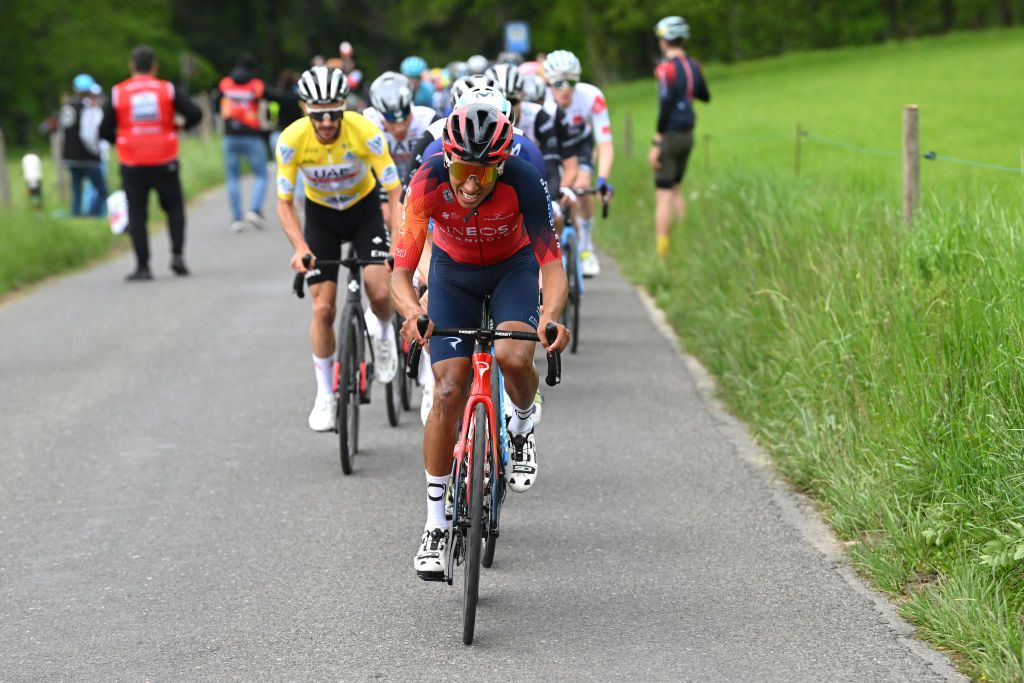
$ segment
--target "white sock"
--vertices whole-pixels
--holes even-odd
[[[512,404],[513,409],[508,427],[508,432],[516,434],[527,434],[533,427],[533,421],[532,417],[534,410],[534,404],[530,403],[529,407],[525,409],[520,408]]]
[[[329,394],[333,394],[333,358],[329,357],[325,358],[319,358],[315,354],[312,356],[314,364],[317,383],[317,392],[318,396]]]
[[[450,475],[436,477],[425,471],[427,486],[427,521],[424,529],[429,529],[448,526],[445,514],[445,498],[446,488],[450,479]]]
[[[434,378],[433,376],[429,353],[427,349],[423,348],[421,352],[421,356],[419,368],[418,382],[424,387],[433,385]]]
[[[592,250],[591,236],[593,223],[593,219],[584,219],[580,218],[577,223],[580,237],[580,247],[581,251],[588,251]]]

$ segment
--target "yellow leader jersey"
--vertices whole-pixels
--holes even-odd
[[[389,190],[400,186],[398,171],[390,155],[385,137],[372,122],[357,112],[346,111],[341,120],[339,136],[332,144],[325,145],[317,139],[312,121],[305,116],[290,124],[279,136],[276,148],[278,198],[290,201],[294,195],[297,172],[301,170],[307,199],[327,207],[342,210],[347,209],[373,191],[378,178],[384,189]]]

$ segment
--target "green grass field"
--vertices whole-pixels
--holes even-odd
[[[684,228],[676,226],[667,263],[653,257],[653,180],[645,159],[656,113],[653,80],[607,89],[617,138],[614,216],[597,227],[597,241],[614,254],[629,275],[652,291],[686,346],[718,377],[722,396],[751,427],[793,485],[811,495],[848,547],[853,563],[898,602],[924,638],[952,652],[965,673],[990,680],[1024,680],[1024,272],[1024,176],[938,161],[922,161],[922,204],[912,231],[901,222],[901,121],[903,104],[920,105],[921,150],[1020,169],[1024,133],[1019,123],[1024,97],[1024,30],[964,34],[876,47],[802,54],[726,67],[706,67],[713,103],[699,107],[698,142],[684,186],[690,209]],[[812,134],[803,141],[802,174],[794,175],[794,129],[798,123]],[[628,156],[623,133],[627,114],[632,122],[634,146]],[[820,137],[875,150],[858,152],[821,142]]]
[[[89,263],[119,246],[129,247],[128,236],[113,236],[105,219],[57,217],[52,214],[57,209],[70,210],[70,186],[67,199],[62,205],[58,199],[57,180],[53,165],[47,157],[44,161],[44,211],[33,211],[28,206],[28,198],[21,180],[20,159],[8,159],[8,171],[12,188],[12,209],[5,211],[0,208],[0,294],[22,287],[54,274]],[[223,165],[220,143],[216,140],[205,143],[196,138],[187,137],[181,144],[182,185],[187,199],[223,181]],[[162,226],[163,214],[153,193],[151,199],[150,226]],[[120,186],[119,172],[114,164],[108,174],[108,183],[115,188]]]

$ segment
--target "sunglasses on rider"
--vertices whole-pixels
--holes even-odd
[[[473,165],[455,160],[448,161],[448,168],[451,179],[459,183],[465,182],[471,177],[476,177],[478,183],[482,185],[494,184],[500,174],[502,166],[487,166]]]
[[[383,116],[386,121],[390,123],[398,123],[406,121],[411,116],[411,109],[400,112],[395,112],[387,111],[383,112]]]
[[[315,121],[324,121],[328,119],[332,121],[336,121],[341,119],[344,112],[344,108],[332,108],[334,109],[316,110],[312,110],[308,112],[308,116]]]
[[[555,89],[574,88],[579,81],[574,80],[565,79],[561,80],[552,81],[552,85]]]

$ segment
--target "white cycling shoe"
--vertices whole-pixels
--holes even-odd
[[[378,382],[386,384],[394,379],[398,370],[398,351],[393,328],[389,325],[386,329],[383,339],[375,334],[371,336],[373,346],[375,375]]]
[[[336,427],[336,416],[337,404],[334,394],[318,394],[308,420],[309,427],[314,431],[319,432],[324,432],[333,431]]]
[[[536,449],[534,431],[532,428],[527,434],[509,434],[509,441],[511,448],[508,465],[506,472],[506,478],[509,488],[515,492],[523,492],[532,487],[536,480],[538,470],[536,456]]]
[[[414,568],[422,580],[444,580],[444,573],[446,569],[447,561],[448,544],[450,532],[446,527],[437,527],[424,530],[422,539],[417,553],[414,558]]]
[[[588,250],[581,253],[581,268],[583,276],[589,278],[598,276],[601,270],[599,261],[595,253]]]

